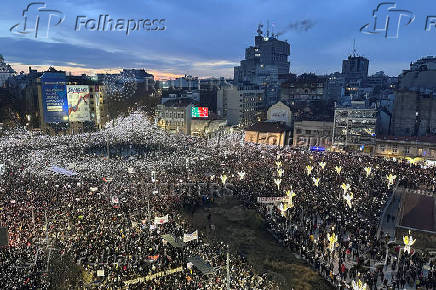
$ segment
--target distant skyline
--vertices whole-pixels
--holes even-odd
[[[299,0],[286,1],[270,0],[257,0],[245,1],[229,0],[179,1],[175,0],[159,1],[155,0],[93,1],[77,0],[45,1],[47,8],[60,10],[66,18],[62,23],[50,29],[48,38],[34,38],[30,35],[24,36],[11,33],[9,28],[23,21],[22,12],[31,1],[4,0],[0,14],[0,53],[17,72],[27,71],[29,66],[42,70],[51,65],[74,74],[112,72],[125,68],[143,68],[158,78],[172,78],[187,74],[202,77],[233,77],[233,68],[244,58],[245,48],[253,45],[258,23],[263,23],[265,33],[268,18],[274,32],[284,32],[278,39],[287,39],[291,46],[291,73],[310,73],[325,74],[341,71],[342,60],[352,53],[354,38],[356,42],[357,52],[370,60],[369,74],[384,70],[387,75],[396,76],[409,67],[410,62],[429,55],[435,55],[436,28],[425,32],[426,17],[436,15],[436,2],[427,0],[418,3],[404,0],[395,1],[398,9],[411,10],[417,18],[407,27],[402,19],[398,39],[385,39],[382,34],[374,35],[362,34],[359,30],[364,25],[373,21],[372,12],[382,2],[371,0],[353,0],[311,1],[309,6],[307,1]],[[166,31],[134,31],[127,36],[124,32],[74,31],[77,16],[96,18],[106,14],[115,19],[165,19]]]

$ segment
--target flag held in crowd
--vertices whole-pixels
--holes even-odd
[[[147,257],[149,262],[154,262],[158,260],[159,256],[159,254],[150,256]]]

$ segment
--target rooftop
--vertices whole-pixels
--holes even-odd
[[[431,143],[436,144],[436,135],[431,135],[429,136],[377,136],[377,140],[394,141],[414,142],[423,143]]]
[[[287,126],[281,122],[274,122],[269,121],[265,122],[259,122],[247,128],[246,131],[250,131],[276,133],[281,133],[285,131],[289,131],[292,129],[288,126]]]
[[[166,102],[163,104],[167,107],[185,107],[189,105],[190,104],[195,104],[195,100],[194,100],[190,98],[176,98],[178,99],[173,99]]]

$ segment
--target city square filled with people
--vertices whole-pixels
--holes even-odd
[[[58,286],[104,289],[266,289],[278,289],[280,285],[267,273],[258,273],[238,252],[231,251],[227,261],[228,246],[218,237],[211,238],[201,229],[194,228],[185,214],[219,198],[235,198],[248,208],[255,209],[265,221],[265,228],[282,246],[284,251],[290,251],[320,274],[333,288],[344,289],[382,289],[436,289],[436,269],[433,255],[426,250],[414,249],[405,252],[403,242],[383,231],[380,226],[386,205],[394,199],[393,192],[397,186],[434,191],[436,184],[436,169],[362,154],[321,152],[244,143],[242,133],[235,131],[210,139],[165,133],[138,111],[109,123],[100,132],[52,136],[37,134],[23,129],[6,132],[0,139],[0,160],[3,165],[0,180],[0,226],[8,228],[8,245],[0,248],[0,289],[46,289]],[[191,257],[199,257],[212,268],[212,273],[203,273],[201,267],[191,262]],[[258,197],[286,197],[283,202],[265,204],[258,202]],[[175,244],[196,230],[199,237],[189,238],[180,248]],[[170,240],[163,235],[175,236],[176,242]],[[393,252],[388,244],[394,244]],[[354,288],[360,282],[362,288]]]

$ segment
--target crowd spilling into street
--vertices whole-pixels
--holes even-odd
[[[202,231],[193,227],[184,213],[220,196],[231,194],[249,208],[254,208],[264,217],[266,229],[287,249],[306,261],[335,287],[346,288],[359,279],[371,289],[391,288],[396,289],[411,288],[436,289],[436,267],[430,254],[424,250],[392,252],[388,246],[395,238],[384,233],[379,227],[383,212],[397,184],[410,188],[436,189],[436,169],[357,154],[327,152],[322,153],[241,143],[242,134],[237,132],[209,140],[181,135],[171,135],[157,128],[140,113],[136,112],[124,118],[119,118],[99,132],[74,135],[48,136],[17,130],[5,134],[0,140],[0,164],[4,164],[0,178],[0,227],[8,227],[8,245],[0,248],[0,289],[47,288],[60,283],[105,289],[127,287],[131,289],[227,289],[227,246],[218,239],[207,238]],[[237,253],[230,253],[230,289],[274,289],[278,286],[267,273],[258,273]],[[161,236],[168,235],[179,239],[198,230],[198,238],[188,241],[180,248]],[[282,197],[292,195],[292,202],[269,204],[258,203],[257,197]],[[214,270],[206,275],[199,266],[189,262],[191,257],[199,257]],[[49,170],[55,166],[63,171]],[[397,239],[396,245],[405,246]]]

